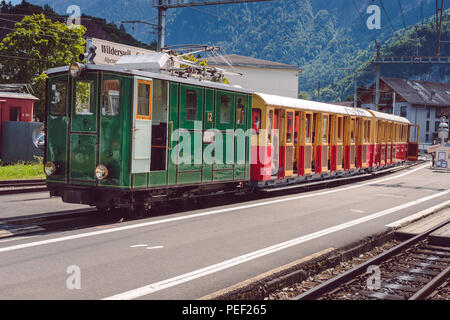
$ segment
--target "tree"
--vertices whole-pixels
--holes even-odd
[[[302,91],[298,93],[298,98],[301,99],[307,100],[311,100],[311,97],[308,92],[304,91]]]
[[[4,38],[0,44],[1,69],[0,82],[5,83],[27,83],[31,84],[35,95],[39,98],[39,102],[36,103],[34,112],[37,118],[42,119],[44,112],[45,84],[46,76],[44,71],[50,68],[68,65],[73,61],[77,61],[80,54],[84,52],[85,39],[83,38],[86,28],[82,26],[73,26],[69,27],[65,24],[57,21],[53,22],[42,14],[35,14],[30,16],[26,16],[19,22],[15,24],[15,30]]]

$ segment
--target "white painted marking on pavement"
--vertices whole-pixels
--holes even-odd
[[[386,225],[386,227],[395,228],[400,227],[405,224],[419,219],[432,213],[436,210],[443,208],[449,205],[450,205],[450,200],[449,200],[442,203],[426,209],[421,211],[417,213],[396,221]]]
[[[199,278],[255,259],[299,244],[320,237],[351,227],[395,212],[421,203],[450,193],[450,190],[448,190],[410,202],[358,219],[354,220],[300,237],[280,243],[252,252],[200,269],[158,282],[125,292],[102,299],[104,300],[128,300],[137,298]]]
[[[146,244],[136,244],[138,245],[134,245],[130,246],[130,248],[145,247],[149,246]]]
[[[404,195],[388,194],[375,194],[376,196],[383,197],[399,198],[402,198],[406,196]]]
[[[154,246],[153,247],[149,247],[145,248],[150,250],[151,249],[160,249],[164,247],[162,246]]]
[[[390,180],[399,178],[410,174],[429,166],[429,163],[402,174],[373,181],[368,182],[347,187],[292,197],[280,199],[240,206],[221,209],[177,217],[164,219],[125,226],[102,230],[95,231],[73,235],[55,238],[17,245],[0,248],[0,253],[16,250],[66,241],[84,238],[104,234],[121,231],[139,228],[154,225],[184,220],[228,212],[258,207],[295,200],[323,195],[330,194],[353,189]]]

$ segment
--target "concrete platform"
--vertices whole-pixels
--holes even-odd
[[[417,235],[427,231],[436,226],[440,224],[450,220],[450,207],[447,207],[437,212],[415,222],[410,224],[405,227],[399,229],[396,233],[397,236],[402,239],[405,238],[410,238]],[[450,246],[450,223],[445,226],[434,232],[430,235],[430,244],[444,246]]]

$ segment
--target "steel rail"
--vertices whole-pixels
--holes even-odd
[[[336,289],[360,275],[366,273],[367,268],[372,265],[377,265],[400,253],[418,242],[427,238],[430,234],[448,224],[450,220],[444,222],[402,243],[379,255],[351,269],[346,272],[323,283],[291,299],[292,300],[314,300],[325,294],[330,292]]]
[[[426,298],[445,281],[450,275],[450,266],[449,266],[434,278],[428,284],[418,291],[411,297],[407,300],[423,300]]]

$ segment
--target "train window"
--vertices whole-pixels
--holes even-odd
[[[226,124],[230,123],[231,102],[230,96],[226,95],[221,95],[220,100],[220,123],[222,124]]]
[[[197,120],[197,104],[198,106],[197,99],[197,91],[188,89],[187,91],[186,89],[186,120],[194,121]]]
[[[338,117],[338,127],[337,138],[338,142],[342,142],[343,136],[343,119],[342,117]]]
[[[322,134],[322,141],[323,143],[327,143],[328,141],[328,118],[327,116],[323,116]]]
[[[365,141],[363,142],[370,142],[370,138],[371,124],[370,120],[366,120],[365,123]]]
[[[269,110],[268,117],[268,142],[271,143],[272,141],[272,132],[273,116],[273,110]]]
[[[76,89],[75,87],[76,93],[75,102],[76,106],[75,111],[76,115],[92,115],[93,113],[94,98],[95,94],[94,93],[94,80],[78,80],[76,83]]]
[[[259,132],[261,128],[261,110],[259,109],[253,109],[252,112],[252,127],[255,132],[255,133],[259,134]]]
[[[292,112],[288,112],[287,115],[287,126],[286,137],[286,141],[287,143],[291,143],[292,142],[293,124],[293,114]]]
[[[355,143],[355,119],[351,119],[350,130],[350,141],[351,143]]]
[[[312,127],[312,143],[315,143],[316,139],[316,133],[317,135],[316,128],[317,118],[317,114],[313,114]]]
[[[138,93],[137,110],[137,114],[136,118],[139,119],[151,120],[151,103],[152,87],[152,83],[147,81],[138,81]]]
[[[103,101],[102,114],[109,116],[114,116],[119,113],[120,93],[120,80],[103,80]]]
[[[305,126],[306,130],[306,143],[310,143],[311,141],[311,114],[306,114]]]
[[[52,115],[61,116],[66,114],[66,108],[67,86],[67,81],[57,81],[51,85],[51,89],[50,110],[50,114]]]
[[[236,120],[236,124],[241,125],[245,124],[245,103],[243,98],[239,97],[238,100],[237,109]]]

